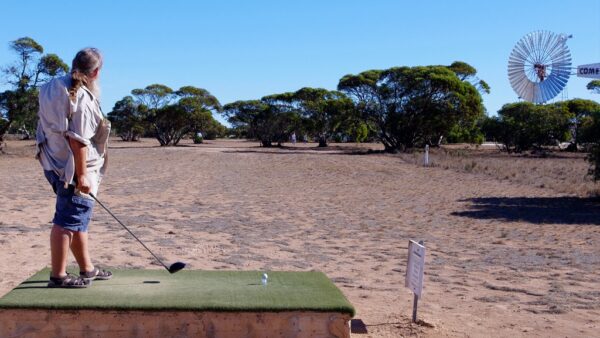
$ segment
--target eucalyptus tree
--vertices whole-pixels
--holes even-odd
[[[144,109],[145,113],[144,119],[148,124],[161,146],[177,145],[182,138],[187,134],[200,131],[204,128],[215,128],[216,121],[212,118],[212,113],[221,111],[222,107],[217,98],[205,89],[191,86],[185,86],[176,91],[165,85],[159,84],[153,84],[141,89],[135,89],[131,92],[140,108]]]
[[[352,100],[343,93],[338,91],[331,91],[320,88],[316,88],[304,87],[297,91],[267,96],[262,98],[263,101],[278,107],[278,110],[296,113],[302,118],[307,131],[318,138],[319,142],[319,147],[326,147],[328,139],[334,132],[338,131],[345,120],[353,117],[354,107]]]
[[[557,104],[537,105],[530,102],[518,102],[506,104],[498,111],[498,116],[490,118],[483,127],[487,137],[503,144],[506,151],[511,152],[521,152],[532,149],[541,149],[545,146],[555,145],[568,139],[571,122],[573,115],[568,109],[567,105],[561,103]]]
[[[593,100],[579,99],[570,99],[572,100],[563,101],[556,104],[564,105],[571,115],[572,142],[573,146],[571,148],[575,151],[577,151],[580,143],[593,143],[596,138],[592,126],[594,122],[593,119],[595,115],[600,114],[600,104]]]
[[[262,146],[266,147],[270,147],[275,143],[280,145],[288,139],[292,132],[301,125],[301,119],[297,112],[287,109],[283,109],[272,100],[266,99],[264,100],[245,100],[237,101],[224,105],[223,110],[224,115],[235,130],[249,138],[254,138],[260,141]]]
[[[108,113],[108,119],[112,122],[112,126],[123,141],[136,141],[145,133],[146,127],[146,122],[144,119],[146,115],[146,111],[147,107],[135,101],[132,96],[127,96],[116,102],[111,112]]]
[[[70,68],[55,54],[44,54],[44,47],[28,36],[9,42],[9,48],[16,56],[16,61],[2,68],[2,74],[5,81],[12,88],[0,93],[0,151],[3,144],[5,134],[10,130],[17,130],[23,133],[28,137],[34,132],[37,123],[38,97],[38,86],[57,76],[65,75]]]
[[[481,96],[477,88],[464,78],[460,79],[456,72],[445,66],[422,66],[420,67],[396,67],[384,70],[370,70],[354,75],[346,75],[338,82],[338,89],[346,94],[354,101],[356,108],[365,120],[377,127],[379,140],[383,143],[386,151],[392,152],[429,144],[437,144],[440,138],[448,134],[458,122],[467,123],[480,119],[484,114]]]

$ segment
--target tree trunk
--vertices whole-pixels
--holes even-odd
[[[31,135],[27,129],[25,128],[23,128],[22,131],[24,135],[23,139],[21,140],[29,140],[31,139]]]
[[[327,141],[328,140],[324,137],[322,136],[320,137],[319,138],[319,143],[318,147],[326,147],[328,146]]]
[[[12,123],[13,122],[9,120],[1,127],[0,128],[0,153],[4,153],[4,151],[5,143],[4,138],[10,127]]]
[[[261,140],[261,143],[263,147],[271,147],[272,145],[270,140]]]

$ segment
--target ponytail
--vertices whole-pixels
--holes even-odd
[[[69,97],[71,101],[75,101],[76,95],[77,92],[82,85],[87,87],[88,83],[88,77],[78,69],[74,69],[71,73],[71,86],[70,86],[68,91],[69,93]]]
[[[90,82],[89,76],[97,69],[101,68],[102,64],[102,56],[99,50],[95,48],[85,48],[78,52],[72,62],[71,79],[71,84],[68,90],[70,100],[75,101],[77,92],[81,86],[85,86],[89,88]]]

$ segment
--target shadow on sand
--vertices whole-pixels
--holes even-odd
[[[520,221],[538,224],[587,224],[600,225],[600,198],[561,197],[487,197],[459,200],[462,202],[471,202],[470,210],[455,212],[451,215],[481,219],[495,219],[507,221]]]
[[[345,149],[341,150],[340,149],[324,148],[296,148],[278,147],[268,148],[260,147],[256,147],[256,149],[245,148],[242,150],[225,150],[221,152],[226,153],[241,153],[264,154],[289,155],[300,154],[323,155],[364,155],[375,154],[376,152],[371,151],[362,149],[360,150]],[[272,150],[263,150],[265,149],[274,149]]]

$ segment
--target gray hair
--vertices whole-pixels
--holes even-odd
[[[90,89],[96,89],[90,78],[91,74],[97,69],[101,68],[103,63],[103,59],[102,55],[98,49],[89,47],[91,48],[84,48],[78,52],[72,62],[71,77],[71,86],[69,89],[69,97],[74,101],[78,90],[83,84]]]

